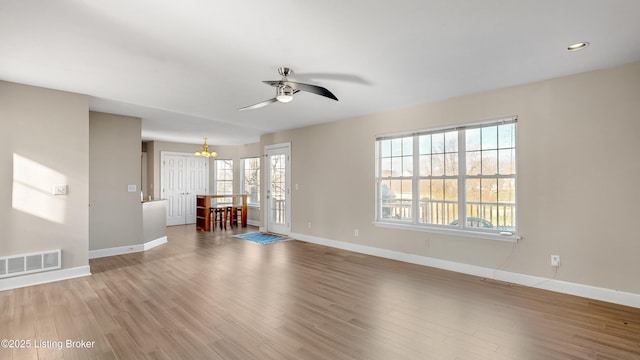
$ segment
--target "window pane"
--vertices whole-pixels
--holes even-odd
[[[515,179],[498,179],[498,203],[504,203],[515,204]]]
[[[404,157],[403,158],[403,169],[402,176],[412,176],[413,174],[413,156],[406,156]]]
[[[457,218],[458,208],[457,201],[453,201],[445,200],[444,198],[454,197],[449,193],[454,193],[457,198],[457,180],[429,179],[421,179],[420,185],[419,223],[444,225],[448,225]]]
[[[431,135],[423,135],[419,137],[419,150],[420,154],[430,154],[431,152]]]
[[[395,158],[391,158],[391,167],[392,171],[391,172],[391,176],[396,177],[398,177],[402,175],[402,158],[400,157],[393,157]]]
[[[380,181],[380,196],[383,201],[391,201],[396,198],[395,197],[395,192],[392,190],[391,185],[391,180],[382,180],[384,181]]]
[[[443,154],[437,154],[432,156],[432,175],[435,176],[443,176],[445,173],[445,155]]]
[[[380,143],[380,156],[383,157],[390,157],[391,155],[391,140],[381,140]]]
[[[497,195],[498,191],[497,183],[497,179],[481,179],[481,201],[484,203],[492,202],[490,203],[497,203]]]
[[[379,191],[381,211],[380,216],[383,219],[391,219],[391,204],[395,199],[395,195],[391,188],[391,180],[384,180],[380,182],[380,187]]]
[[[449,153],[445,154],[445,175],[450,176],[454,176],[458,175],[458,154],[457,152],[455,153]]]
[[[497,174],[497,150],[490,150],[488,151],[482,151],[482,175],[493,175]]]
[[[452,201],[457,202],[458,198],[458,183],[457,179],[445,179],[444,182],[444,199],[447,201]]]
[[[391,142],[391,155],[394,156],[401,156],[402,154],[402,139],[400,138],[396,138],[398,139],[392,139]]]
[[[431,156],[429,155],[420,155],[420,161],[419,159],[420,165],[420,176],[430,176],[431,174]]]
[[[260,158],[247,158],[243,159],[242,166],[243,170],[242,174],[241,193],[247,194],[247,203],[253,205],[259,205],[260,201],[259,187],[260,177]]]
[[[381,217],[384,219],[411,220],[412,200],[412,180],[387,180],[381,182],[381,187],[380,191],[381,195]]]
[[[445,138],[444,133],[435,133],[437,134],[432,134],[432,153],[436,154],[439,153],[444,153],[445,145]]]
[[[480,202],[481,200],[481,190],[480,179],[468,179],[466,182],[466,198],[467,202]]]
[[[439,201],[444,201],[444,180],[442,179],[433,179],[431,182],[431,200],[434,201],[434,200]]]
[[[498,126],[498,148],[511,148],[515,147],[515,124],[507,124]]]
[[[408,200],[408,201],[412,200],[412,192],[413,190],[412,185],[413,181],[411,180],[401,180],[401,199],[404,200]]]
[[[392,165],[391,158],[383,158],[382,160],[381,158],[381,163],[380,176],[384,177],[388,177],[392,176]]]
[[[512,175],[516,173],[515,164],[515,149],[504,149],[498,151],[499,167],[499,174],[506,175]]]
[[[481,151],[474,151],[472,152],[467,152],[466,157],[466,165],[467,175],[477,175],[481,174],[481,168],[482,164],[481,157]]]
[[[445,151],[448,152],[457,152],[458,150],[458,131],[453,131],[445,133]]]
[[[418,219],[420,223],[425,223],[430,222],[429,217],[428,206],[430,198],[430,180],[426,179],[422,179],[419,183],[419,193],[420,191],[419,197],[420,201],[419,206],[419,219]]]
[[[476,151],[481,149],[481,132],[480,128],[477,128],[473,129],[467,129],[465,133],[466,143],[466,150],[469,151]]]
[[[405,137],[407,138],[403,138],[403,151],[402,149],[403,155],[409,155],[413,154],[413,137]]]
[[[482,139],[481,137],[482,150],[497,149],[497,126],[489,126],[481,128],[481,133]]]

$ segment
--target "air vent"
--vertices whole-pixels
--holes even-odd
[[[58,269],[61,269],[61,249],[54,250],[25,254],[15,255],[4,257],[0,257],[0,278],[15,276],[39,272]]]

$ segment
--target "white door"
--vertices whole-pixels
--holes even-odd
[[[186,164],[186,224],[192,224],[196,222],[196,199],[197,195],[208,195],[208,173],[208,160],[200,157],[186,157]]]
[[[207,159],[184,155],[174,155],[162,154],[162,198],[168,200],[167,209],[167,226],[195,223],[195,203],[196,195],[206,195],[208,192],[208,163]]]
[[[266,199],[267,203],[266,210],[266,223],[267,231],[282,234],[290,234],[290,147],[290,143],[283,144],[273,145],[265,147],[267,166],[266,178],[267,182],[266,191]]]

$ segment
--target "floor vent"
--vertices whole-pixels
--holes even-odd
[[[61,249],[18,255],[0,257],[0,278],[15,276],[39,272],[58,269],[61,269]]]

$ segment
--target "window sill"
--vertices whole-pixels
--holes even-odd
[[[434,233],[456,236],[460,236],[476,238],[509,242],[516,242],[523,238],[516,234],[508,232],[500,233],[496,233],[479,231],[475,231],[452,229],[439,228],[435,227],[421,226],[409,224],[374,221],[373,224],[378,227],[415,231]]]

